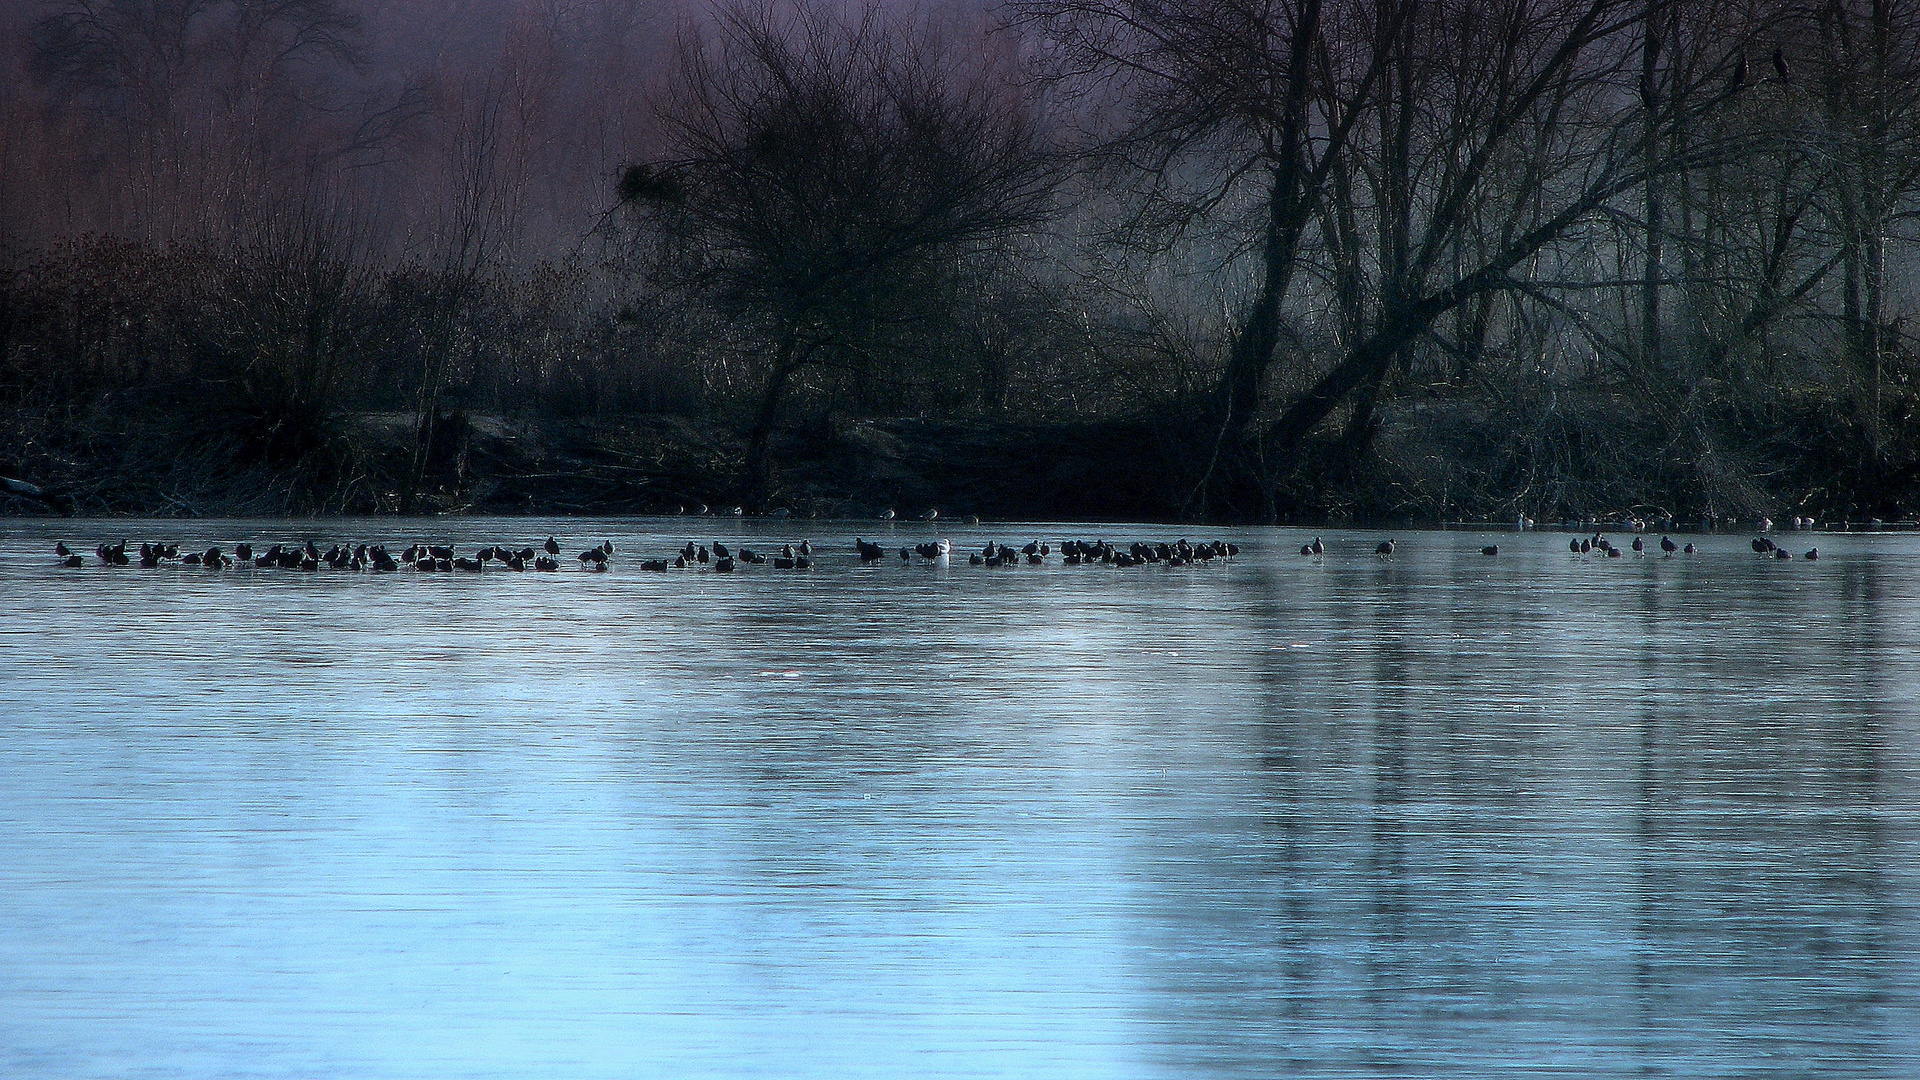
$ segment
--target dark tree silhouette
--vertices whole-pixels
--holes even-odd
[[[969,260],[1045,220],[1058,172],[1035,117],[1019,90],[990,65],[925,29],[891,19],[872,8],[849,22],[821,7],[742,4],[724,9],[712,33],[686,32],[673,82],[660,107],[668,152],[624,176],[621,191],[667,239],[658,271],[698,291],[763,351],[758,404],[746,433],[745,498],[764,501],[773,480],[767,447],[793,380],[810,366],[878,364],[910,325],[944,317],[950,287]]]

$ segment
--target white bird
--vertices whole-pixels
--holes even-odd
[[[932,521],[937,519],[939,515],[937,509],[930,508],[920,515],[920,519],[924,521]]]
[[[879,520],[888,521],[893,520],[896,515],[894,509],[888,508],[879,515]]]
[[[952,548],[951,541],[945,538],[936,540],[937,558],[945,558],[949,556]]]

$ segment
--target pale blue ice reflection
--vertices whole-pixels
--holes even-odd
[[[502,520],[418,523],[5,523],[0,542],[0,1075],[30,1077],[1372,1077],[1597,1076],[1920,1076],[1915,769],[1920,537],[1821,537],[1821,563],[1757,561],[1740,537],[1712,538],[1696,559],[1578,560],[1555,535],[1504,537],[1496,560],[1464,534],[1404,534],[1392,563],[1372,558],[1373,535],[1333,535],[1325,563],[1299,559],[1293,531],[1233,533],[1248,551],[1230,568],[854,566],[851,524],[783,527],[833,549],[813,574],[640,574],[631,562],[722,529],[774,540],[770,524]],[[51,541],[166,535],[199,543],[304,536],[341,537],[617,541],[625,565],[613,574],[397,576],[52,568]],[[1177,529],[1046,526],[951,530],[958,545],[1069,535],[1178,537]]]

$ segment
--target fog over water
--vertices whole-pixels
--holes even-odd
[[[1815,536],[1820,562],[1757,559],[1742,536],[1705,537],[1695,557],[1581,559],[1559,534],[1404,533],[1391,562],[1369,554],[1381,534],[1328,534],[1324,561],[1298,557],[1299,530],[1206,531],[1244,546],[1233,564],[1181,569],[855,562],[856,533],[897,548],[935,532],[860,523],[393,519],[319,523],[5,521],[0,537],[0,1073],[68,1077],[1059,1077],[1910,1076],[1920,1073],[1920,803],[1916,799],[1920,536]],[[163,538],[197,544],[301,539],[358,539],[617,543],[613,573],[438,575],[54,568],[52,541]],[[808,535],[824,554],[813,572],[641,573],[636,563],[693,539],[768,548]],[[992,539],[1177,539],[1184,527],[1031,525],[944,528],[962,552]]]

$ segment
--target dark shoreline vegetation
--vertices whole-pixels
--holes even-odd
[[[1036,0],[929,12],[746,0],[664,16],[503,21],[458,64],[408,68],[406,18],[344,0],[184,5],[173,23],[140,19],[136,4],[45,0],[0,18],[0,363],[0,477],[0,513],[169,516],[672,513],[706,507],[859,519],[889,508],[1005,520],[1349,523],[1910,518],[1920,507],[1920,361],[1906,323],[1920,153],[1920,13],[1878,4],[1737,6],[1696,0],[1288,1]]]

